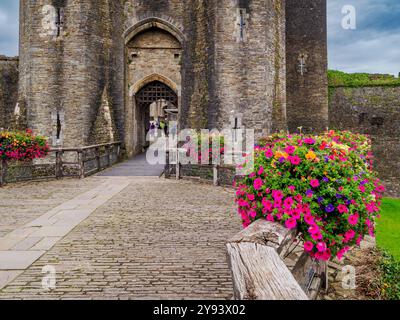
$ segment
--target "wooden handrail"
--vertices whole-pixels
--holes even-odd
[[[111,146],[120,145],[123,143],[121,142],[115,142],[111,143],[102,144],[87,146],[83,147],[71,148],[53,148],[48,152],[76,152],[88,150],[98,148],[106,147]]]
[[[115,153],[119,159],[122,142],[115,142],[82,147],[72,148],[53,148],[49,150],[49,154],[55,154],[55,158],[54,162],[46,163],[47,165],[56,167],[51,169],[54,173],[50,176],[57,179],[62,179],[63,177],[72,176],[82,178],[94,172],[94,170],[89,170],[89,173],[85,171],[85,164],[91,160],[96,161],[96,173],[112,165],[112,157]],[[4,185],[6,181],[7,163],[0,160],[0,186]],[[77,162],[63,161],[63,154],[72,152],[77,154]],[[73,165],[77,167],[78,171],[77,173],[69,174],[68,172],[64,172],[64,167]],[[87,159],[87,153],[91,150],[95,151],[93,159]],[[106,164],[105,166],[100,165],[104,157],[107,157]],[[30,165],[33,167],[36,165]]]

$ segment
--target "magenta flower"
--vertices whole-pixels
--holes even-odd
[[[254,182],[254,186],[255,190],[258,190],[256,191],[260,190],[263,185],[263,180],[261,178],[257,178]]]
[[[285,152],[291,155],[292,154],[294,153],[296,149],[295,148],[294,146],[288,146],[285,148]]]
[[[356,234],[354,230],[350,230],[345,233],[343,242],[346,243],[347,243],[354,239],[354,238]]]
[[[272,197],[276,200],[281,200],[283,199],[283,195],[282,191],[278,190],[273,190],[272,193]]]
[[[264,172],[264,168],[262,167],[261,166],[258,172],[258,175],[261,176]]]
[[[241,207],[245,207],[249,206],[248,202],[243,199],[239,199],[238,201],[238,205]]]
[[[289,229],[295,229],[297,227],[297,223],[296,219],[292,218],[288,219],[285,223],[285,226]]]
[[[315,223],[315,218],[313,216],[309,215],[305,215],[304,218],[305,222],[310,225],[314,225]]]
[[[322,253],[326,251],[327,250],[327,246],[325,242],[319,242],[316,247],[318,251]]]
[[[345,205],[341,204],[338,206],[338,210],[341,214],[346,213],[350,212],[349,211],[349,210]]]
[[[292,208],[294,202],[292,197],[289,197],[285,199],[284,202],[284,207],[288,209]]]
[[[266,210],[270,212],[270,210],[271,212],[273,208],[273,204],[270,201],[265,198],[262,199],[262,204]]]
[[[306,138],[305,140],[304,138],[304,143],[311,145],[315,144],[316,140],[315,142],[315,139],[310,138]]]
[[[308,241],[304,243],[304,250],[307,252],[311,252],[313,250],[314,246],[314,244],[310,241]]]
[[[359,220],[359,216],[358,214],[355,214],[351,215],[348,219],[350,225],[352,226],[356,226],[358,224]]]
[[[255,196],[252,194],[248,194],[248,198],[250,201],[254,201],[255,200]]]
[[[268,220],[266,221],[275,222],[274,216],[270,214],[268,214],[266,219]]]
[[[297,156],[291,156],[290,155],[289,160],[291,163],[291,164],[296,166],[300,165],[301,161],[301,159]]]
[[[254,219],[254,217],[255,219],[257,215],[256,211],[252,210],[249,212],[249,216]]]
[[[274,155],[273,151],[270,149],[269,149],[265,152],[265,156],[268,158],[272,158]]]
[[[314,188],[316,188],[320,186],[320,184],[319,180],[315,179],[313,179],[312,181],[311,179],[310,185]]]

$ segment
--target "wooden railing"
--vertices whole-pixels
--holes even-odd
[[[10,181],[14,182],[32,180],[39,180],[55,178],[56,179],[61,179],[65,177],[70,177],[83,178],[99,172],[111,166],[119,161],[121,157],[121,142],[113,142],[115,143],[102,144],[78,148],[55,148],[50,150],[49,154],[46,158],[35,161],[31,163],[19,163],[9,164],[3,160],[0,163],[0,186]]]
[[[193,168],[202,170],[208,172],[208,177],[203,179],[213,183],[216,186],[224,185],[228,185],[226,182],[222,181],[222,174],[227,171],[231,177],[236,178],[236,167],[231,165],[223,165],[211,164],[207,165],[201,164],[182,164],[179,159],[174,159],[174,164],[172,164],[169,151],[167,151],[166,159],[167,159],[164,171],[165,178],[169,179],[173,176],[178,180],[185,178],[194,178],[201,179],[201,176],[195,177],[194,175],[186,176],[184,169],[188,169]]]

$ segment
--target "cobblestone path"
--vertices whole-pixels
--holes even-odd
[[[165,180],[152,177],[134,177],[130,178],[110,177],[94,177],[77,183],[75,192],[54,201],[55,205],[88,188],[110,182],[116,185],[128,182],[126,187],[94,211],[88,217],[26,269],[0,291],[0,299],[231,299],[233,295],[230,275],[226,260],[225,241],[240,230],[240,222],[235,213],[232,190],[182,181]],[[56,288],[48,292],[42,288],[43,266],[53,266],[56,271]],[[60,184],[71,183],[66,181],[62,182],[41,183],[37,185],[40,190],[55,188]],[[15,187],[4,190],[9,194],[22,187]],[[25,221],[35,217],[28,214]],[[32,199],[29,194],[25,199]]]

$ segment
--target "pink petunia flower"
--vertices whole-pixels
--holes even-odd
[[[273,190],[272,193],[272,197],[277,201],[279,201],[283,199],[283,195],[282,191],[278,190]]]
[[[290,161],[292,165],[296,165],[296,166],[300,164],[301,163],[301,159],[297,156],[291,156],[289,157],[289,161]]]
[[[249,216],[254,219],[254,217],[255,219],[257,215],[256,211],[252,210],[249,212]]]
[[[327,250],[327,246],[325,242],[319,242],[316,247],[318,251],[322,253],[326,251]]]
[[[313,250],[314,246],[314,244],[310,241],[308,241],[304,243],[304,250],[307,252],[311,252]]]
[[[285,226],[289,229],[295,229],[297,227],[297,223],[296,219],[291,218],[289,219],[285,222]]]
[[[260,190],[263,185],[263,183],[262,179],[258,178],[254,181],[254,186],[255,190],[258,190],[256,191]]]
[[[345,205],[341,204],[338,206],[338,210],[341,214],[346,213],[350,212],[349,211],[349,210]]]
[[[312,239],[316,241],[324,239],[323,238],[322,233],[319,231],[311,234]]]
[[[266,219],[268,220],[266,221],[275,222],[274,216],[272,214],[268,214]]]
[[[266,210],[267,209],[268,211],[272,211],[273,207],[273,205],[270,201],[265,198],[262,199],[262,204]]]
[[[310,185],[314,188],[316,188],[320,186],[320,184],[319,180],[315,179],[313,179],[312,181],[311,179]]]
[[[348,221],[351,226],[356,226],[358,224],[359,220],[359,216],[358,214],[354,214],[350,216],[349,215]]]
[[[305,222],[310,225],[315,225],[315,220],[313,216],[309,215],[305,215],[304,218]]]
[[[273,151],[270,149],[269,149],[265,152],[265,156],[268,158],[272,158],[274,155]]]

